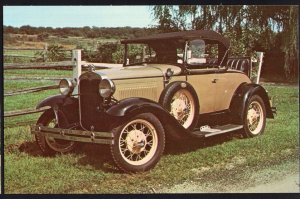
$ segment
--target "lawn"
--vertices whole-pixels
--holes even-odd
[[[15,126],[4,129],[4,147],[5,159],[4,176],[5,180],[4,185],[5,193],[151,193],[164,187],[170,187],[177,184],[198,179],[204,180],[227,179],[242,172],[248,168],[257,169],[299,159],[299,108],[298,87],[272,84],[264,84],[265,88],[269,91],[269,95],[275,97],[275,104],[278,110],[278,114],[274,120],[268,118],[265,134],[259,137],[248,139],[242,139],[238,132],[199,140],[191,140],[184,143],[177,143],[168,146],[162,158],[155,168],[150,171],[138,174],[124,174],[114,166],[108,146],[85,144],[79,149],[73,153],[65,155],[58,155],[54,157],[43,157],[40,152],[29,130],[29,126]],[[28,94],[23,96],[7,97],[4,102],[5,112],[21,108],[33,108],[38,101],[49,95],[59,92],[55,90],[40,93]],[[14,123],[25,119],[32,120],[38,117],[39,113],[34,115],[17,118],[5,118],[5,125]],[[13,88],[7,84],[5,88]],[[5,75],[12,75],[10,72]]]

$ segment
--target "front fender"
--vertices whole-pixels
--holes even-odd
[[[142,98],[128,98],[120,101],[115,105],[109,108],[106,112],[108,115],[119,118],[118,123],[121,123],[127,120],[128,120],[135,115],[143,113],[151,113],[153,114],[159,119],[163,126],[167,134],[174,138],[178,138],[177,139],[182,137],[182,135],[187,135],[186,130],[186,129],[182,127],[178,121],[165,109],[159,104],[158,103],[148,99]],[[114,126],[116,125],[118,124],[114,124]]]
[[[60,106],[72,104],[74,103],[74,100],[78,100],[69,96],[59,95],[54,95],[56,96],[51,96],[45,99],[39,103],[36,107],[36,109],[37,109],[48,106],[52,107],[52,108],[56,106],[60,107]]]
[[[270,103],[268,95],[265,89],[260,85],[252,83],[248,84],[249,83],[242,83],[237,89],[231,101],[230,107],[230,111],[233,115],[236,120],[240,123],[242,123],[245,110],[249,100],[254,94],[258,95],[263,99],[266,110],[266,117],[269,118],[274,118],[273,112]]]

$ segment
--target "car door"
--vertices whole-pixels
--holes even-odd
[[[200,108],[200,114],[213,112],[215,111],[215,107],[216,95],[215,96],[217,86],[215,82],[216,76],[216,74],[214,70],[209,70],[201,69],[203,70],[195,69],[194,70],[190,70],[190,74],[188,75],[187,76],[187,80],[193,87],[198,95]]]
[[[216,86],[216,81],[215,83],[216,76],[216,72],[218,69],[218,65],[209,65],[206,52],[206,44],[204,40],[200,39],[195,39],[197,40],[192,40],[187,43],[186,50],[186,62],[188,71],[187,80],[193,87],[198,95],[200,108],[200,114],[214,112],[215,110],[215,104],[216,96],[215,98]]]

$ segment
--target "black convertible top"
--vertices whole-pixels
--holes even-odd
[[[177,40],[181,39],[185,40],[196,39],[203,39],[217,41],[221,43],[227,48],[229,48],[230,44],[229,40],[218,33],[214,31],[210,30],[193,30],[189,31],[174,32],[166,33],[162,33],[138,38],[123,40],[121,42],[122,44],[133,43],[146,43],[157,42],[163,40]]]

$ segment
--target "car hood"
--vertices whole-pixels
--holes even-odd
[[[177,75],[181,73],[181,68],[177,66],[172,65],[160,64],[149,64],[145,65],[132,66],[122,67],[118,67],[105,69],[97,71],[95,72],[102,76],[104,75],[113,80],[120,79],[140,78],[149,77],[153,77],[164,76],[164,75],[169,67],[174,73],[172,74]]]

